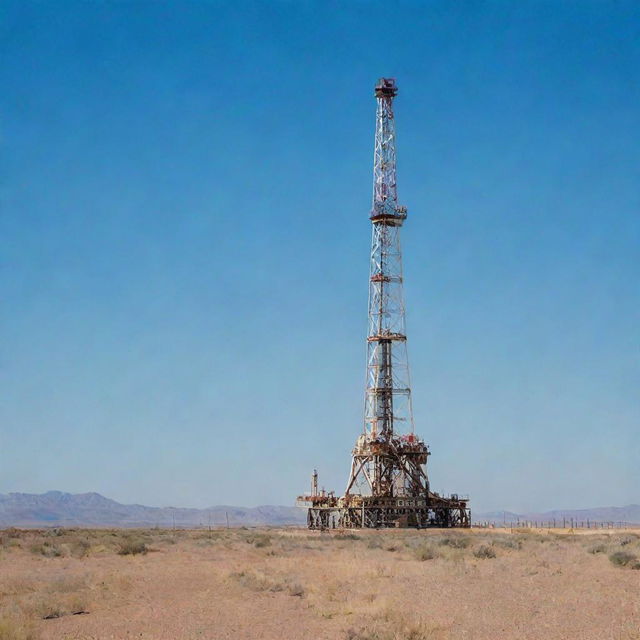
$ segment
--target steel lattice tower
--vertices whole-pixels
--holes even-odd
[[[373,437],[378,435],[388,437],[393,435],[395,422],[403,421],[413,433],[413,422],[410,398],[409,370],[407,357],[400,229],[407,215],[405,207],[400,207],[397,201],[395,131],[393,100],[397,92],[394,81],[382,79],[376,87],[377,110],[374,160],[373,198],[371,215],[372,227],[369,296],[369,315],[367,345],[367,374],[364,430]]]
[[[374,89],[377,102],[373,182],[373,200],[370,218],[372,225],[369,289],[365,405],[363,430],[353,450],[351,469],[345,493],[341,499],[317,490],[317,473],[313,472],[312,495],[299,497],[302,502],[311,503],[309,510],[309,527],[314,528],[333,526],[355,527],[414,526],[469,526],[469,513],[465,500],[453,495],[447,498],[430,491],[426,465],[430,453],[424,441],[415,435],[412,408],[406,332],[400,231],[407,216],[406,208],[398,205],[396,182],[396,143],[393,101],[398,92],[395,79],[381,78]]]
[[[363,433],[356,445],[346,494],[350,493],[355,485],[363,492],[383,496],[428,493],[428,482],[426,473],[422,468],[428,454],[427,447],[413,436],[414,432],[409,371],[407,352],[400,229],[407,216],[406,208],[398,205],[396,182],[396,143],[393,101],[397,93],[395,80],[382,78],[377,84],[375,90],[377,105],[373,181],[373,197],[371,214],[372,230],[369,289],[366,386]],[[396,431],[409,431],[409,435],[400,438]],[[405,451],[410,444],[411,451]]]

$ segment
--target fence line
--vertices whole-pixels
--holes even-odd
[[[535,520],[501,521],[492,521],[476,522],[471,526],[482,528],[507,528],[516,529],[520,528],[543,529],[593,529],[597,530],[626,529],[631,529],[640,528],[640,523],[632,523],[621,521],[594,521],[589,519],[585,520],[578,520],[574,518],[557,518],[552,520],[542,521]]]

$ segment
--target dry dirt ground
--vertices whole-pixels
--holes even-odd
[[[350,534],[310,532],[298,529],[246,529],[206,531],[118,530],[68,530],[0,532],[0,640],[93,639],[319,639],[372,640],[521,639],[640,640],[640,531],[585,534],[486,530],[454,531],[373,531]]]

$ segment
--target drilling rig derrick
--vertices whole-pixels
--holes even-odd
[[[344,495],[338,499],[333,492],[318,491],[318,475],[314,470],[311,493],[298,496],[298,505],[308,506],[308,525],[310,529],[338,528],[417,527],[470,527],[470,514],[466,498],[453,494],[446,497],[430,490],[426,466],[430,451],[424,441],[415,434],[414,428],[406,335],[400,230],[407,217],[407,209],[397,202],[395,127],[393,101],[398,92],[394,78],[381,78],[375,86],[375,95],[377,103],[371,219],[372,233],[370,264],[365,404],[363,429],[352,452],[351,470]]]

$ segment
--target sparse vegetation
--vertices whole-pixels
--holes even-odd
[[[47,541],[44,542],[32,544],[29,548],[31,552],[37,555],[41,555],[48,558],[53,558],[60,557],[64,555],[64,550],[60,547]]]
[[[438,556],[435,550],[430,544],[424,544],[415,549],[414,554],[416,559],[420,561],[425,561],[434,559]]]
[[[251,590],[260,592],[261,591],[279,592],[286,591],[289,595],[301,597],[304,595],[304,589],[298,582],[292,582],[286,577],[271,576],[256,570],[249,569],[238,572],[233,572],[229,574],[229,578],[244,587]]]
[[[607,546],[604,544],[600,543],[591,546],[588,548],[588,552],[592,554],[594,554],[605,553],[607,550]]]
[[[70,547],[72,556],[78,558],[83,558],[88,554],[91,547],[89,540],[83,537],[78,537],[72,542]]]
[[[21,542],[19,538],[9,530],[0,533],[0,548],[3,550],[9,550],[19,548],[21,547]]]
[[[89,607],[87,599],[84,594],[75,593],[73,594],[49,594],[45,593],[31,603],[27,608],[28,611],[38,618],[45,620],[57,618],[67,615],[75,615],[87,612]]]
[[[334,540],[349,540],[353,541],[356,540],[360,540],[361,538],[360,536],[352,533],[340,533],[333,536]]]
[[[491,544],[496,547],[509,550],[522,550],[523,542],[521,538],[511,537],[499,536],[492,540]]]
[[[464,536],[457,535],[455,536],[446,537],[440,540],[439,544],[443,546],[448,546],[455,549],[465,549],[470,546],[471,541],[468,537]]]
[[[474,557],[481,559],[490,559],[496,557],[496,553],[492,546],[482,545],[476,549],[473,553]]]
[[[257,548],[262,548],[270,546],[272,541],[270,536],[265,534],[257,534],[246,537],[246,541],[249,543],[252,544]]]
[[[609,559],[614,566],[625,567],[629,565],[634,565],[637,560],[637,556],[635,554],[625,551],[617,551],[609,555]]]
[[[109,630],[105,611],[114,611],[114,619],[126,620],[128,634],[162,636],[170,627],[173,637],[195,637],[208,622],[202,594],[230,603],[221,624],[233,624],[233,635],[239,639],[253,637],[256,626],[276,619],[299,628],[300,637],[347,638],[354,640],[453,640],[453,619],[456,631],[483,640],[508,636],[513,630],[513,610],[505,607],[477,622],[477,605],[485,596],[483,580],[491,580],[498,598],[503,586],[495,580],[497,570],[509,576],[503,587],[521,598],[528,597],[532,575],[554,599],[554,616],[548,617],[543,608],[530,623],[544,623],[546,640],[564,639],[562,620],[575,613],[573,595],[566,585],[588,581],[613,613],[588,621],[595,637],[627,637],[614,613],[634,592],[640,561],[640,539],[632,533],[572,535],[481,530],[470,531],[404,530],[317,533],[294,529],[140,530],[88,530],[60,529],[0,532],[4,552],[0,560],[0,640],[37,640],[41,631],[44,637],[123,637],[123,626]],[[264,640],[280,640],[278,633],[267,624]],[[116,560],[119,553],[139,556],[135,563]],[[631,614],[631,623],[640,623],[639,612]],[[144,557],[149,549],[158,549],[156,557]]]
[[[434,624],[413,616],[402,615],[402,612],[386,609],[374,615],[370,621],[356,629],[349,629],[346,633],[346,640],[443,640],[449,637],[448,629],[442,625]]]
[[[130,539],[126,539],[120,543],[118,554],[121,555],[130,555],[145,554],[148,552],[148,548],[146,544],[142,539],[136,538],[132,538]]]
[[[0,615],[0,640],[38,640],[39,636],[32,622],[19,617],[4,615]]]

